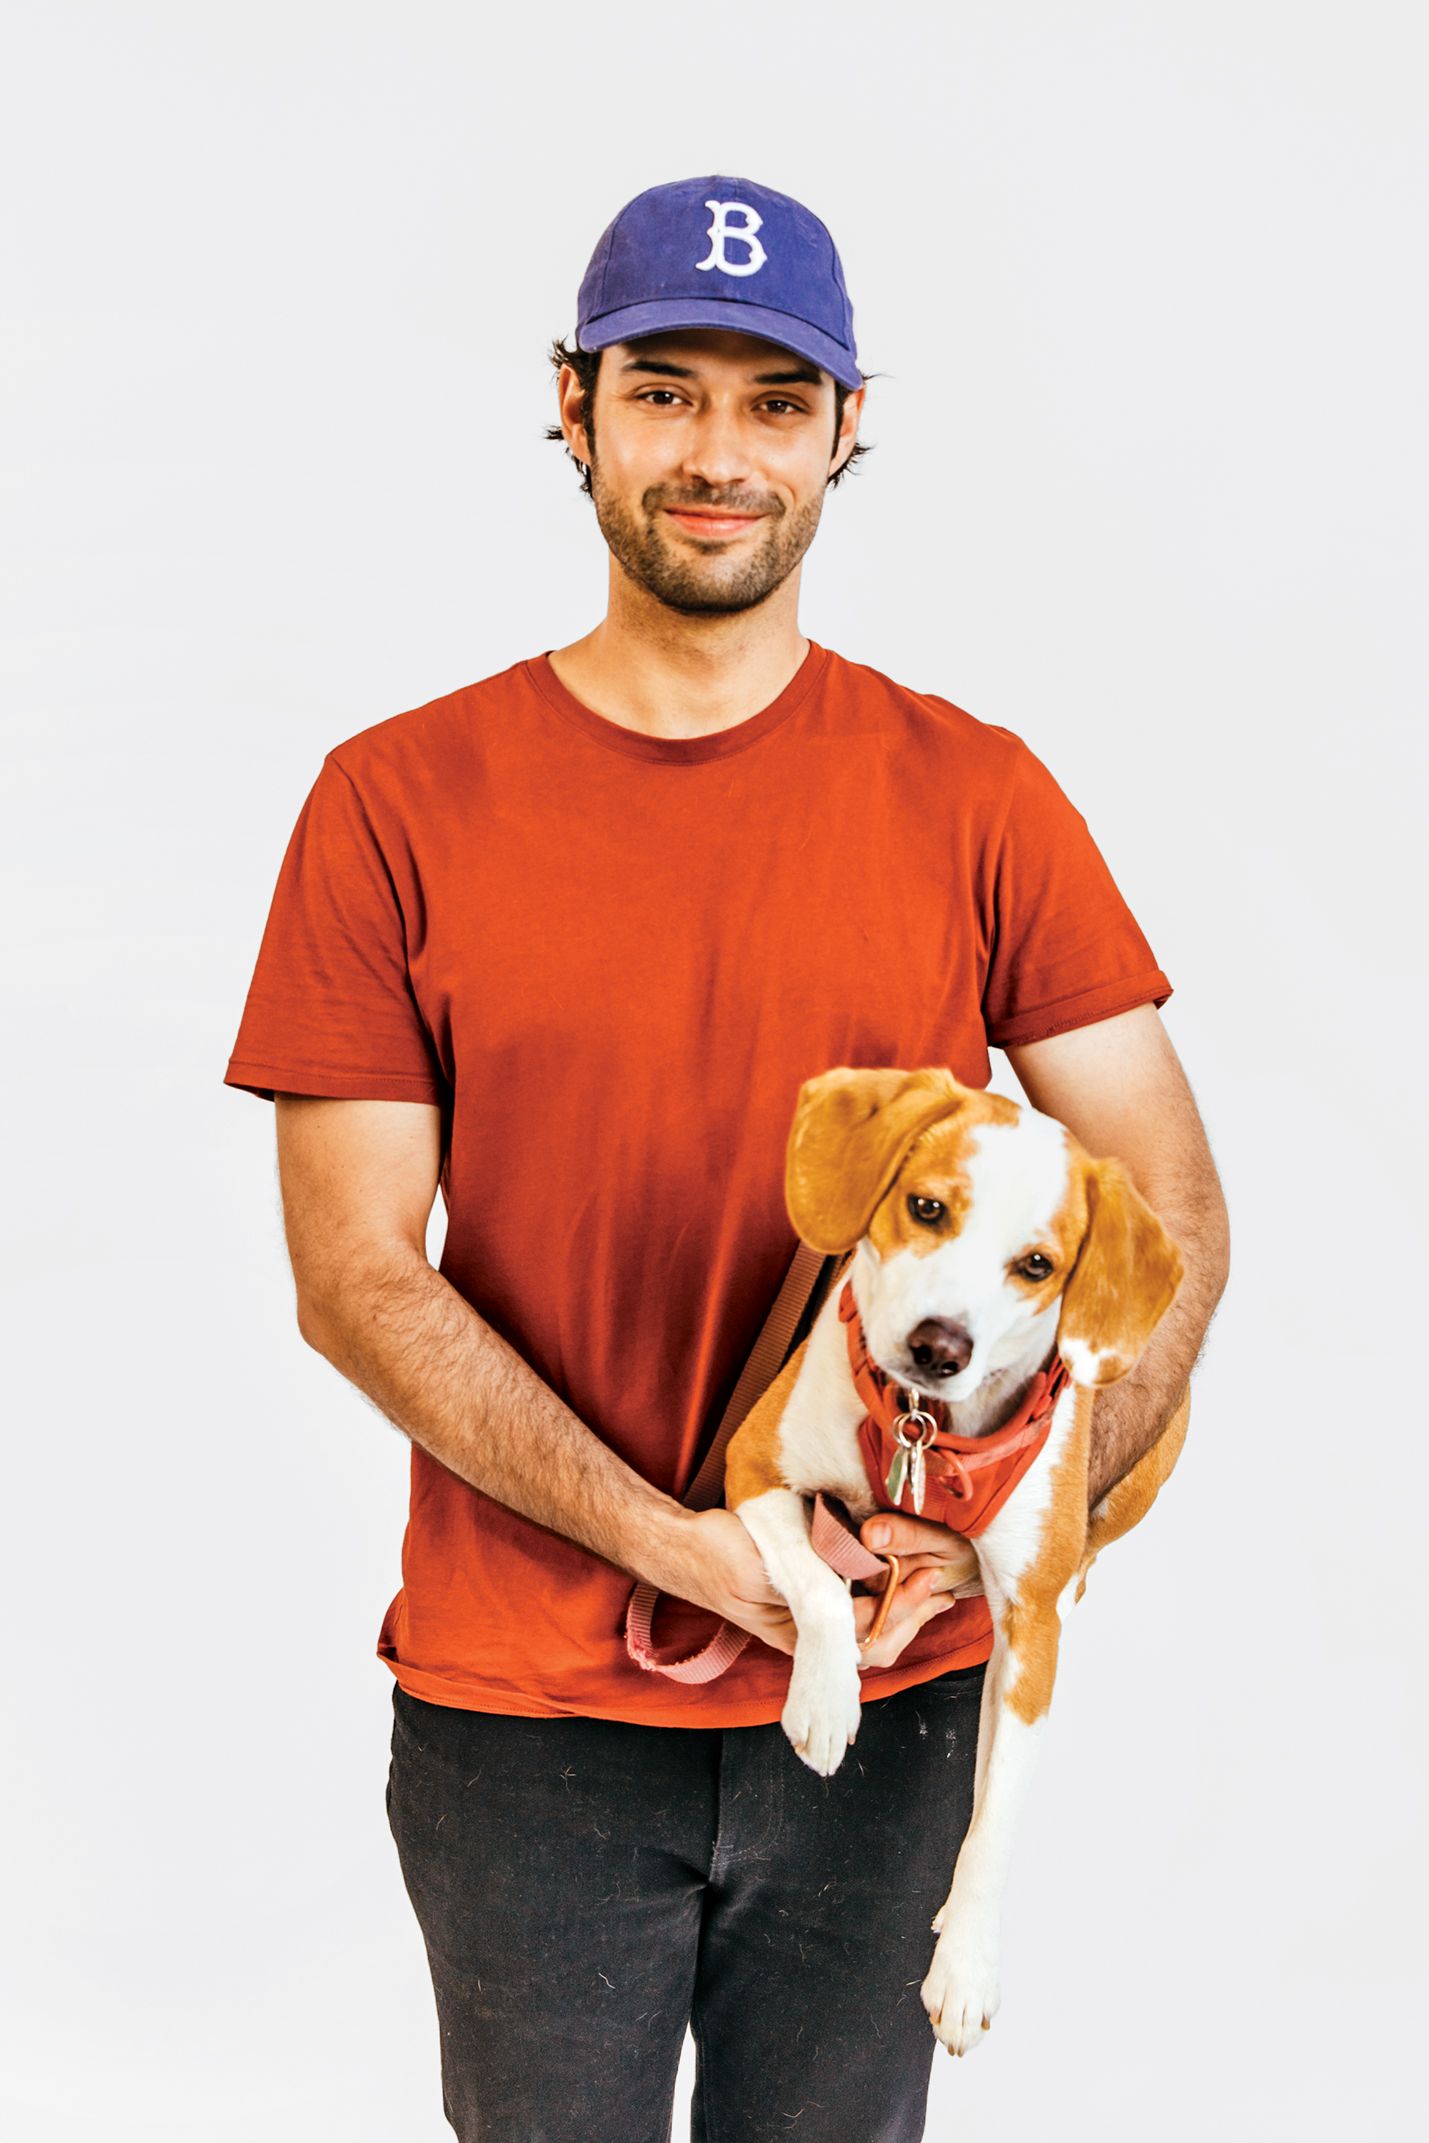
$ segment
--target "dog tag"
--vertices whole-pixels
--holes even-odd
[[[900,1438],[884,1484],[894,1507],[900,1505],[903,1488],[908,1471],[909,1451]]]
[[[920,1439],[911,1452],[910,1471],[914,1513],[921,1516],[925,1494],[926,1480],[926,1469],[923,1441]]]

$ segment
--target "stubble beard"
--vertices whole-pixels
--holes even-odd
[[[813,540],[823,509],[822,491],[794,511],[767,515],[763,535],[750,545],[737,538],[739,550],[691,550],[667,519],[658,490],[646,493],[639,512],[632,512],[603,482],[598,464],[591,459],[592,493],[598,524],[613,556],[628,576],[666,607],[681,613],[711,615],[743,612],[764,602],[790,576]]]

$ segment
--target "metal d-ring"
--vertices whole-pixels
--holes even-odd
[[[898,1413],[893,1420],[892,1425],[897,1442],[908,1452],[916,1448],[927,1449],[937,1434],[937,1423],[935,1417],[918,1405],[916,1395],[910,1390],[907,1395],[909,1403],[907,1409]],[[903,1434],[903,1424],[916,1421],[927,1424],[928,1434],[910,1440]]]

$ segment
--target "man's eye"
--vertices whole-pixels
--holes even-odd
[[[909,1196],[907,1203],[912,1217],[923,1225],[936,1225],[944,1215],[945,1208],[942,1202],[933,1198],[914,1194]]]
[[[803,413],[802,406],[784,397],[768,397],[763,406],[780,412]],[[646,400],[661,396],[666,397],[667,401],[676,401],[680,398],[673,389],[648,389],[638,392],[634,399]]]
[[[1020,1270],[1031,1280],[1040,1281],[1050,1276],[1054,1268],[1050,1259],[1041,1253],[1031,1253],[1021,1261]]]

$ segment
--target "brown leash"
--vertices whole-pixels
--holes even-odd
[[[800,1240],[781,1287],[727,1404],[711,1447],[682,1501],[694,1510],[716,1507],[723,1502],[725,1452],[734,1432],[782,1369],[814,1321],[831,1288],[834,1274],[844,1261],[839,1255],[822,1256]]]

